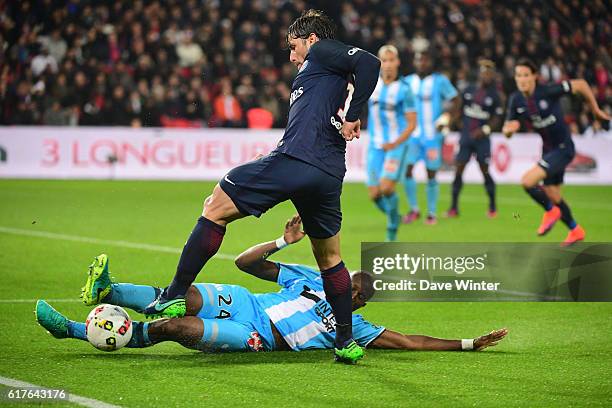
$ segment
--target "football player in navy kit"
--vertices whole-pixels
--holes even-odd
[[[287,42],[290,49],[290,60],[299,70],[292,87],[288,122],[285,132],[276,149],[268,155],[232,169],[215,187],[212,194],[204,202],[204,209],[182,252],[173,281],[144,312],[150,315],[181,316],[185,309],[185,293],[207,261],[216,253],[221,244],[228,223],[250,215],[259,216],[280,202],[291,200],[301,217],[305,232],[310,238],[313,252],[322,276],[325,293],[336,318],[335,359],[342,362],[354,363],[363,356],[363,349],[352,339],[351,308],[351,282],[349,273],[341,258],[339,234],[341,223],[340,198],[345,171],[345,156],[346,142],[360,136],[360,113],[376,85],[380,67],[379,59],[367,52],[334,40],[335,27],[332,21],[320,11],[309,10],[291,24],[287,33]],[[276,241],[279,249],[287,245],[281,237]]]
[[[463,185],[462,175],[466,165],[474,153],[484,178],[484,184],[489,200],[488,216],[493,219],[496,215],[495,190],[495,184],[489,172],[489,163],[491,155],[491,143],[489,137],[493,129],[497,128],[501,123],[503,111],[501,98],[495,86],[495,65],[492,60],[482,59],[479,63],[479,81],[477,85],[468,86],[462,94],[462,119],[460,137],[460,148],[455,160],[456,170],[455,178],[452,185],[452,199],[451,206],[447,213],[447,217],[453,218],[459,216],[458,203],[458,198]]]
[[[549,231],[560,218],[570,230],[562,245],[567,246],[584,239],[586,234],[583,228],[574,220],[568,204],[562,199],[561,190],[565,169],[576,155],[569,128],[564,120],[559,99],[564,94],[577,93],[584,97],[596,118],[603,120],[610,120],[610,116],[601,110],[587,82],[582,79],[574,79],[547,86],[537,84],[537,69],[534,63],[527,59],[520,59],[515,66],[515,79],[518,91],[511,95],[507,110],[507,116],[502,131],[508,138],[520,129],[520,120],[529,123],[542,138],[543,143],[541,160],[523,175],[522,184],[527,193],[544,208],[545,213],[537,232],[540,237]]]

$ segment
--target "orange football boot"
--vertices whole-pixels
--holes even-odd
[[[586,235],[585,231],[581,226],[577,225],[574,229],[570,230],[566,238],[561,244],[561,246],[566,247],[571,245],[579,241],[585,240],[584,239]]]
[[[561,211],[557,206],[553,206],[550,210],[545,212],[542,218],[542,220],[537,232],[538,236],[543,236],[551,230],[555,224],[561,217]]]

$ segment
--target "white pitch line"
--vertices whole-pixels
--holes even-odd
[[[37,237],[44,238],[77,242],[82,243],[88,243],[100,245],[106,245],[150,251],[177,254],[181,253],[183,249],[172,247],[141,243],[118,240],[109,240],[96,238],[42,231],[36,231],[25,229],[15,228],[0,226],[0,232],[17,235]],[[236,256],[228,254],[218,253],[214,256],[217,259],[229,260],[233,261]]]
[[[107,403],[97,400],[80,396],[67,392],[67,401],[68,401],[81,406],[93,408],[120,408],[119,406]],[[10,387],[15,388],[34,388],[44,390],[51,390],[51,389],[33,384],[10,378],[0,376],[0,384]],[[36,402],[36,400],[32,400],[32,402]],[[40,403],[44,400],[39,400]]]

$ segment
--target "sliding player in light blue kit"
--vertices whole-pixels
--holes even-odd
[[[427,171],[428,180],[427,187],[427,201],[428,213],[425,222],[431,225],[436,223],[437,202],[439,195],[439,187],[436,178],[436,173],[441,166],[442,162],[443,129],[448,129],[451,117],[451,112],[457,112],[458,105],[457,91],[445,75],[433,71],[433,61],[430,52],[416,54],[414,62],[416,73],[408,76],[405,80],[409,83],[415,96],[418,121],[418,128],[408,142],[407,165],[405,184],[410,210],[404,218],[404,223],[410,223],[421,217],[417,202],[416,182],[413,177],[413,168],[418,161],[424,160]]]
[[[368,130],[370,139],[367,157],[367,182],[369,197],[383,213],[387,214],[387,228],[386,241],[395,241],[401,217],[398,210],[398,198],[395,192],[395,186],[405,170],[407,146],[407,141],[416,126],[416,111],[414,98],[408,83],[400,79],[399,74],[400,61],[397,48],[392,45],[385,45],[378,51],[378,56],[381,61],[381,72],[375,89],[368,102]]]

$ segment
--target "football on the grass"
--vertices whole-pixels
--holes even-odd
[[[101,304],[93,309],[89,314],[86,321],[86,333],[88,341],[96,348],[103,351],[114,351],[123,347],[130,341],[132,334],[132,323],[128,314],[124,309],[119,306],[105,304]]]

